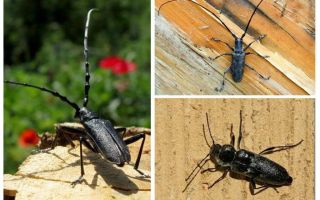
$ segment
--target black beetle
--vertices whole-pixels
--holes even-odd
[[[141,133],[124,140],[123,138],[126,131],[126,128],[114,128],[113,124],[109,121],[101,118],[96,114],[87,108],[89,90],[90,86],[89,81],[90,78],[88,56],[88,43],[87,45],[89,23],[91,13],[96,9],[91,9],[88,13],[85,27],[84,42],[85,71],[85,85],[84,92],[83,107],[81,108],[75,103],[70,101],[67,97],[62,95],[55,91],[45,88],[25,83],[21,83],[12,81],[5,81],[5,83],[29,87],[37,89],[51,94],[75,109],[75,118],[79,118],[81,123],[86,130],[84,134],[79,135],[80,144],[81,176],[71,184],[74,185],[81,182],[83,178],[84,172],[82,153],[82,144],[83,144],[93,151],[102,155],[108,161],[122,167],[125,163],[129,163],[131,159],[130,153],[127,145],[135,142],[140,139],[142,139],[142,141],[136,161],[134,167],[143,177],[149,177],[138,169],[143,148],[145,140],[145,133]],[[121,131],[124,134],[120,135]]]
[[[203,123],[203,132],[206,143],[210,150],[208,154],[201,160],[185,180],[186,181],[190,180],[185,187],[183,191],[184,192],[199,172],[203,173],[210,172],[223,171],[222,176],[211,184],[208,188],[212,188],[217,183],[226,177],[228,172],[238,174],[247,178],[250,182],[250,191],[252,195],[257,194],[270,187],[276,190],[276,187],[290,185],[293,180],[285,168],[273,161],[263,156],[263,155],[289,149],[299,145],[304,141],[302,140],[294,145],[289,145],[269,147],[257,154],[247,150],[239,148],[242,136],[242,111],[240,111],[240,117],[239,136],[237,142],[237,151],[234,146],[235,138],[233,131],[233,126],[231,123],[231,132],[230,134],[231,140],[230,144],[221,145],[215,143],[210,129],[208,115],[206,112],[206,117],[208,129],[212,141],[212,145],[210,145],[206,137],[205,130],[205,126]],[[216,167],[202,170],[202,168],[208,161],[212,161]],[[257,182],[262,187],[255,187]],[[261,189],[255,193],[254,189]]]
[[[251,70],[255,72],[259,77],[265,80],[269,80],[270,76],[266,77],[262,75],[258,72],[251,66],[245,63],[245,57],[248,55],[254,55],[258,56],[262,58],[268,58],[268,56],[262,56],[256,53],[250,52],[245,52],[254,42],[261,41],[266,35],[262,35],[258,37],[253,41],[249,43],[246,47],[243,47],[243,39],[247,32],[252,19],[258,8],[263,1],[263,0],[260,1],[255,8],[245,28],[245,30],[241,37],[237,37],[219,17],[214,13],[207,8],[202,5],[195,2],[191,0],[185,0],[197,5],[214,16],[226,29],[232,36],[235,40],[235,48],[232,47],[226,42],[216,38],[209,39],[215,42],[220,42],[226,45],[230,49],[232,50],[232,53],[224,53],[217,56],[213,58],[210,58],[212,61],[223,56],[231,56],[232,58],[231,65],[224,71],[223,75],[223,79],[220,88],[215,88],[216,91],[220,92],[224,89],[225,81],[225,77],[226,73],[230,72],[232,76],[233,82],[241,82],[242,78],[243,78],[244,68],[247,67]],[[171,0],[164,3],[159,7],[158,14],[159,14],[161,8],[165,5],[172,2],[177,1],[178,0]]]

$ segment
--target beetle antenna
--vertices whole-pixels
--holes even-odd
[[[184,192],[186,190],[193,180],[201,170],[202,168],[210,159],[206,159],[211,155],[209,154],[208,154],[199,162],[198,162],[196,166],[185,180],[185,181],[189,181],[185,187],[182,192]],[[194,175],[195,170],[196,172]]]
[[[88,96],[89,96],[90,82],[89,84],[90,76],[89,70],[88,53],[88,33],[90,18],[91,13],[94,11],[99,10],[94,8],[95,9],[90,9],[87,14],[86,24],[85,25],[84,42],[84,50],[85,68],[85,84],[84,93],[83,106],[86,107],[89,99]]]
[[[214,146],[215,143],[213,137],[211,133],[211,130],[209,124],[208,113],[206,113],[206,117],[208,129],[209,133],[213,143]]]
[[[211,146],[210,146],[208,141],[207,140],[205,132],[205,125],[203,123],[203,133],[206,143],[209,148],[211,148]]]
[[[199,6],[200,7],[211,14],[221,22],[221,23],[234,38],[237,39],[237,37],[227,26],[217,15],[207,8],[202,5],[191,0],[186,0],[184,1],[188,1]],[[176,1],[178,0],[172,0],[168,1],[164,3],[159,7],[158,14],[159,16],[160,10],[164,5],[165,5],[172,2]]]
[[[249,20],[245,29],[245,31],[241,37],[242,40],[245,36],[247,32],[248,28],[255,13],[260,5],[263,1],[264,0],[261,0],[257,6],[255,8]]]
[[[17,85],[29,87],[38,89],[42,91],[47,92],[53,95],[54,96],[59,98],[64,102],[68,104],[73,107],[76,111],[77,113],[80,109],[76,103],[70,101],[67,97],[63,96],[57,92],[52,90],[50,90],[46,88],[33,85],[25,83],[22,83],[10,81],[5,80],[4,82],[8,84],[12,84]]]

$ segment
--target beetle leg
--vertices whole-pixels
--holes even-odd
[[[302,139],[301,141],[297,143],[292,145],[276,146],[267,148],[259,153],[259,155],[269,154],[280,151],[289,149],[299,145],[304,141]]]
[[[226,42],[216,38],[212,38],[209,40],[216,42],[220,42],[226,45],[227,46],[229,46],[227,47],[233,51],[234,51],[234,48],[233,48]]]
[[[83,138],[84,137],[80,136],[80,157],[81,169],[81,173],[80,177],[71,183],[72,186],[76,186],[75,185],[82,182],[83,181],[83,177],[85,173],[84,172],[83,160],[82,147]]]
[[[243,50],[244,51],[245,51],[254,43],[261,40],[267,36],[265,35],[260,35],[260,36],[246,46]]]
[[[72,147],[73,149],[75,146],[75,145],[72,141],[72,140],[63,130],[63,129],[58,126],[56,128],[56,134],[54,138],[54,140],[51,146],[51,149],[53,149],[57,146],[57,142],[59,137],[63,137]]]
[[[224,179],[229,171],[230,170],[225,170],[227,171],[224,171],[222,176],[209,186],[208,189],[212,188],[214,185]]]
[[[222,54],[221,54],[213,58],[211,58],[209,59],[213,61],[223,56],[228,56],[226,55],[231,56],[232,56],[232,53],[224,53]]]
[[[226,73],[228,73],[230,71],[231,67],[229,67],[224,71],[222,83],[220,88],[216,88],[214,89],[218,92],[220,92],[224,89],[225,81],[225,77]]]
[[[142,153],[145,140],[145,133],[141,133],[136,135],[135,135],[123,141],[127,144],[127,145],[135,142],[139,140],[140,139],[142,139],[142,143],[141,143],[139,151],[134,167],[134,169],[140,173],[141,175],[145,176],[145,174],[138,169],[139,166]]]
[[[255,195],[267,189],[268,188],[270,187],[268,186],[266,186],[256,187],[255,181],[252,179],[251,178],[249,187],[250,189],[250,193],[253,195]],[[254,190],[260,190],[256,192]]]
[[[209,171],[210,172],[215,172],[219,170],[216,168],[208,168],[203,170],[202,169],[201,174],[202,174]]]
[[[270,78],[270,76],[266,77],[262,75],[258,72],[252,67],[247,64],[244,65],[246,66],[253,71],[259,76],[261,76],[259,77],[265,80],[269,80]]]
[[[248,55],[255,55],[262,58],[269,58],[270,56],[265,55],[267,56],[263,56],[259,54],[251,52],[247,52],[245,53],[246,57]]]

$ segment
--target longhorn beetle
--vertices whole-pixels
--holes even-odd
[[[75,109],[75,118],[78,118],[86,130],[84,134],[81,134],[79,138],[80,142],[80,150],[81,176],[70,184],[74,185],[82,182],[84,174],[83,158],[82,153],[82,144],[83,144],[93,151],[102,155],[108,161],[122,167],[125,163],[129,163],[131,159],[130,153],[127,145],[142,139],[142,141],[136,161],[134,167],[139,173],[145,177],[148,177],[138,169],[143,148],[145,140],[145,134],[141,133],[124,140],[123,138],[126,131],[126,128],[115,128],[109,120],[102,119],[98,115],[87,108],[90,85],[89,82],[90,78],[88,56],[88,31],[91,13],[97,9],[92,9],[88,12],[85,26],[84,41],[85,76],[85,82],[83,103],[83,107],[81,108],[75,103],[70,101],[67,97],[62,95],[55,91],[46,88],[24,83],[9,81],[5,81],[5,83],[29,87],[34,88],[49,93],[54,96],[60,98],[60,100]],[[122,136],[119,134],[123,132]]]
[[[212,141],[212,145],[210,145],[206,137],[205,125],[203,123],[203,134],[207,145],[210,149],[208,154],[202,159],[192,171],[185,181],[189,181],[182,192],[184,192],[199,172],[203,173],[210,172],[223,171],[222,176],[207,187],[210,189],[216,184],[225,178],[228,172],[238,174],[244,176],[250,180],[250,191],[252,195],[258,194],[269,187],[271,187],[277,191],[276,187],[287,185],[291,185],[293,179],[288,173],[286,169],[275,162],[263,156],[264,155],[292,148],[301,144],[304,140],[292,145],[276,146],[267,148],[258,154],[240,148],[240,144],[242,136],[242,112],[240,109],[240,116],[239,135],[237,141],[237,151],[234,146],[235,138],[233,131],[233,124],[231,124],[231,130],[230,134],[231,140],[230,144],[223,144],[225,145],[216,144],[211,133],[209,122],[208,113],[206,115],[207,127]],[[202,168],[208,161],[212,161],[216,167],[214,168],[209,168],[202,170]],[[256,187],[256,183],[261,184],[261,187]],[[255,193],[254,189],[261,189]]]
[[[262,35],[258,37],[253,41],[249,43],[246,47],[243,47],[243,38],[245,37],[252,19],[258,8],[263,1],[263,0],[260,1],[255,8],[245,28],[245,30],[241,37],[237,37],[219,17],[214,13],[202,5],[191,0],[186,0],[200,7],[214,16],[226,29],[232,36],[235,40],[234,48],[230,46],[227,42],[216,38],[211,38],[212,41],[222,43],[228,47],[233,52],[229,53],[224,53],[217,56],[213,58],[209,58],[213,61],[223,56],[231,56],[232,59],[231,64],[223,73],[223,79],[220,88],[215,88],[216,91],[220,92],[224,89],[225,81],[225,77],[226,73],[230,72],[234,81],[237,82],[241,82],[243,75],[245,66],[246,67],[255,72],[259,77],[265,80],[269,80],[270,76],[266,77],[262,75],[251,66],[245,63],[245,57],[248,55],[255,55],[262,58],[268,58],[268,56],[262,56],[256,53],[250,52],[245,51],[254,43],[263,39],[266,35]],[[158,14],[160,13],[160,9],[165,5],[172,2],[177,1],[178,0],[171,0],[164,3],[159,7]]]

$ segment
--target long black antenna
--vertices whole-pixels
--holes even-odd
[[[211,155],[209,154],[207,154],[200,162],[198,162],[196,166],[185,180],[185,181],[189,181],[185,187],[182,192],[185,192],[188,187],[197,175],[201,170],[202,168],[210,159],[206,159]]]
[[[85,68],[85,84],[84,93],[83,106],[86,107],[89,99],[88,96],[89,96],[90,82],[89,84],[90,76],[89,70],[88,53],[88,33],[90,18],[91,13],[98,9],[93,8],[95,9],[90,9],[87,14],[86,24],[85,25],[84,42],[84,50]]]
[[[262,2],[264,0],[261,0],[257,6],[255,8],[251,16],[245,29],[245,31],[241,37],[242,40],[245,36],[247,32],[248,28],[255,13]]]
[[[236,40],[237,38],[237,37],[226,25],[217,15],[205,7],[200,4],[195,2],[191,0],[185,0],[197,5],[213,15],[213,16],[217,18],[227,30]],[[159,7],[158,14],[159,16],[160,10],[164,5],[165,5],[172,2],[176,1],[178,0],[170,0],[164,3]]]
[[[214,145],[215,144],[211,131],[209,123],[209,120],[208,113],[206,113],[206,117],[207,125],[210,136],[213,143],[212,145]]]
[[[50,90],[46,88],[33,85],[25,83],[22,83],[10,81],[5,80],[4,82],[10,84],[18,85],[23,86],[39,89],[39,90],[47,92],[51,94],[56,97],[60,98],[63,102],[67,103],[71,106],[76,110],[77,113],[79,110],[80,109],[76,103],[72,102],[71,101],[66,98],[68,97],[63,96],[57,92],[52,90]]]

